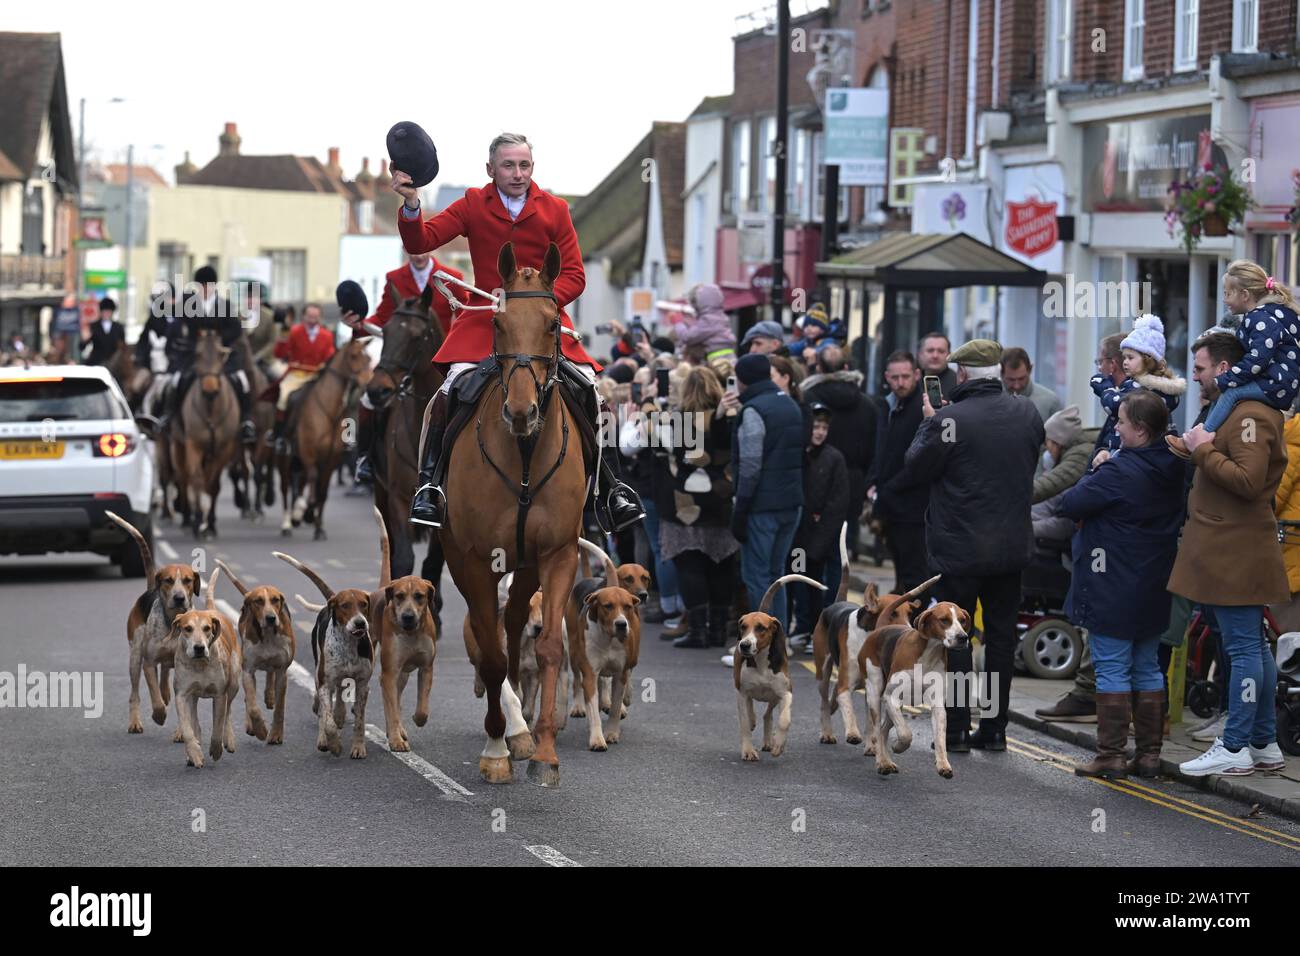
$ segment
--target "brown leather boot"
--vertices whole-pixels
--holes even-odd
[[[1147,778],[1159,776],[1160,770],[1160,757],[1164,717],[1164,691],[1134,692],[1133,703],[1136,751],[1134,759],[1127,764],[1127,770],[1130,775]]]
[[[1165,435],[1165,441],[1167,446],[1174,455],[1184,460],[1191,460],[1191,454],[1183,440],[1180,436],[1170,435]]]
[[[1097,706],[1097,730],[1098,752],[1096,757],[1091,763],[1076,767],[1075,774],[1084,777],[1099,777],[1107,779],[1126,779],[1128,771],[1125,756],[1129,723],[1132,710],[1131,692],[1105,693],[1098,692],[1096,696]]]

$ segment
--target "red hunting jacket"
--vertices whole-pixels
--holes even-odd
[[[555,279],[554,292],[561,311],[561,323],[572,329],[573,325],[563,308],[579,296],[586,285],[580,249],[567,203],[532,184],[518,220],[511,219],[491,181],[485,187],[468,189],[463,197],[432,218],[405,220],[399,206],[397,226],[407,252],[415,254],[436,249],[458,236],[468,237],[476,287],[489,292],[503,285],[496,266],[500,249],[508,241],[512,242],[519,267],[541,268],[549,242],[557,243],[562,260],[561,274]],[[492,352],[492,312],[486,311],[464,312],[433,359],[436,364],[480,361]],[[601,368],[576,339],[566,335],[561,337],[563,354],[572,361]],[[475,306],[488,304],[479,296],[473,296]]]
[[[400,300],[420,296],[424,290],[419,289],[408,263],[387,273],[384,289],[374,314],[367,319],[370,324],[383,328],[391,318]],[[438,318],[445,336],[450,330],[453,318],[451,307],[446,298],[435,287],[431,306]],[[431,285],[433,273],[441,270],[454,277],[464,279],[463,273],[433,258],[429,281]],[[469,304],[470,292],[452,283],[447,283],[448,290],[462,303]],[[361,329],[355,329],[352,337],[361,339],[369,338],[368,333]],[[393,298],[394,287],[398,298]]]
[[[332,333],[323,325],[319,325],[314,342],[308,336],[305,323],[297,323],[291,329],[287,341],[277,342],[273,350],[274,356],[287,362],[290,370],[313,372],[317,371],[331,359],[335,352],[335,345]]]

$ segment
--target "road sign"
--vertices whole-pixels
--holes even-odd
[[[124,288],[126,284],[126,274],[124,270],[88,270],[84,273],[85,279],[86,288]]]

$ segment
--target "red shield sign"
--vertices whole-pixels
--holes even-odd
[[[1005,236],[1007,247],[1025,257],[1032,258],[1051,249],[1058,242],[1057,213],[1057,203],[1029,199],[1023,202],[1006,202],[1007,218]]]

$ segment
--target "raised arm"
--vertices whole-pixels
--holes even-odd
[[[411,213],[403,203],[398,209],[398,230],[406,251],[412,254],[432,252],[458,236],[468,235],[466,214],[468,203],[464,196],[451,204],[442,212],[423,220],[421,209]]]

